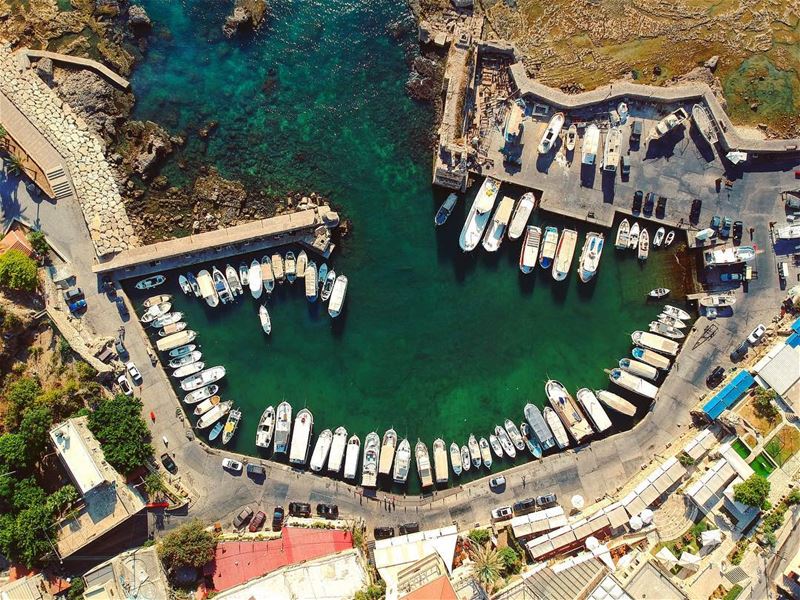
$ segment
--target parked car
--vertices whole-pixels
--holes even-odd
[[[123,394],[127,396],[133,396],[133,390],[127,378],[126,374],[122,374],[117,378],[117,382]]]
[[[239,529],[245,525],[249,521],[253,515],[253,511],[250,507],[246,507],[240,511],[234,519],[232,523],[235,529]]]
[[[266,478],[266,471],[264,467],[260,465],[251,463],[247,465],[246,470],[248,475],[254,478],[258,477],[259,478]]]
[[[533,512],[536,508],[536,504],[535,499],[531,497],[517,502],[513,506],[513,510],[515,515],[519,516]]]
[[[114,346],[118,356],[122,359],[128,356],[127,350],[124,344],[124,328],[121,327],[118,331],[117,335],[115,339]]]
[[[656,199],[656,196],[654,192],[648,192],[645,198],[643,213],[644,215],[648,216],[652,214]]]
[[[262,511],[258,511],[251,521],[248,528],[251,533],[255,532],[260,530],[264,524],[266,519],[266,514]]]
[[[79,313],[83,311],[87,308],[87,302],[83,299],[79,299],[72,302],[68,303],[68,308],[71,313],[75,314]]]
[[[710,227],[713,229],[717,230],[720,228],[721,222],[721,217],[718,215],[714,215],[711,220],[710,223]]]
[[[706,383],[709,388],[712,389],[716,387],[721,383],[724,378],[725,374],[725,369],[720,366],[716,366],[706,379]]]
[[[750,334],[747,339],[748,343],[752,345],[757,345],[762,339],[766,332],[766,328],[763,324],[759,324]]]
[[[63,293],[64,299],[67,304],[69,304],[80,298],[85,298],[81,288],[72,288],[67,290]]]
[[[497,490],[505,487],[506,483],[506,480],[504,476],[500,475],[491,479],[489,483],[490,489]]]
[[[536,498],[536,504],[541,508],[551,506],[557,503],[557,495],[554,493],[546,493],[548,494],[541,495]]]
[[[121,296],[117,296],[116,301],[117,308],[120,315],[123,319],[129,319],[130,314],[126,305]]]
[[[740,282],[744,280],[744,275],[741,273],[724,273],[720,275],[720,280],[723,282]]]
[[[168,453],[163,453],[160,457],[161,462],[165,469],[174,475],[177,471],[177,466],[173,459]]]
[[[138,369],[132,361],[128,361],[125,365],[128,372],[132,380],[135,385],[142,385],[142,378],[140,373]]]
[[[733,222],[733,237],[734,241],[741,241],[743,233],[743,222],[739,220]]]
[[[222,461],[222,466],[224,469],[236,472],[241,472],[243,468],[242,463],[236,460],[229,458],[224,458]]]
[[[643,200],[643,193],[641,190],[637,190],[634,194],[633,201],[632,212],[637,213],[641,211],[642,204]]]
[[[730,353],[730,359],[735,362],[743,358],[747,355],[749,348],[749,344],[747,340],[745,340]]]
[[[493,521],[499,521],[509,519],[513,516],[513,509],[509,506],[504,506],[496,508],[491,511],[491,516]]]
[[[317,515],[327,519],[338,519],[339,511],[338,506],[334,504],[318,503],[316,507]]]
[[[620,156],[621,171],[621,175],[623,179],[627,179],[630,174],[631,168],[630,159],[625,155]]]
[[[379,540],[391,538],[395,536],[395,532],[393,527],[376,527],[374,530],[374,536],[376,540]]]
[[[657,218],[663,219],[665,215],[666,210],[667,198],[663,196],[659,196],[656,206],[655,213]]]
[[[307,518],[311,516],[311,505],[307,503],[295,502],[291,502],[289,505],[289,515],[296,517]]]
[[[692,225],[698,225],[702,206],[702,201],[699,199],[694,199],[692,202],[689,219]]]
[[[642,121],[637,119],[632,121],[631,134],[630,138],[632,142],[639,143],[643,130]]]
[[[420,527],[418,522],[414,522],[404,524],[399,527],[399,532],[401,535],[420,532]]]
[[[732,219],[727,216],[723,218],[719,233],[721,238],[726,239],[730,236],[731,232],[732,224]]]
[[[272,526],[272,531],[279,531],[282,527],[284,519],[285,514],[284,509],[280,506],[276,506],[273,513]]]

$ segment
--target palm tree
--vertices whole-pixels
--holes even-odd
[[[7,169],[10,174],[18,176],[25,172],[25,168],[23,163],[21,159],[17,156],[13,154],[9,153],[7,157],[7,161],[8,165]]]
[[[472,543],[469,553],[473,564],[472,570],[474,575],[478,580],[487,590],[491,590],[496,582],[500,577],[503,566],[502,561],[498,553],[495,549],[490,547]]]

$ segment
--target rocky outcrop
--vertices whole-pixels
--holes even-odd
[[[193,193],[197,203],[206,203],[211,208],[223,211],[221,216],[224,220],[235,218],[246,204],[247,198],[247,190],[241,182],[223,178],[216,169],[210,168],[207,175],[196,178]]]
[[[123,155],[123,166],[126,171],[146,179],[153,175],[157,167],[173,150],[173,141],[168,132],[152,121],[141,122],[137,121],[131,121],[124,124],[123,131],[126,142],[123,146],[125,151]]]
[[[224,34],[227,38],[231,38],[240,33],[256,30],[260,26],[266,15],[267,9],[266,0],[236,0],[232,13],[226,17],[226,21],[222,28]]]
[[[131,5],[128,10],[128,26],[135,35],[142,35],[148,33],[150,30],[152,25],[151,20],[143,7],[139,5]]]
[[[439,87],[438,83],[441,78],[441,68],[438,62],[422,56],[417,56],[414,60],[409,78],[406,83],[406,91],[411,98],[421,101],[431,101],[436,97]]]

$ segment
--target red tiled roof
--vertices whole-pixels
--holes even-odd
[[[4,254],[7,250],[15,249],[20,251],[30,257],[33,253],[33,249],[23,233],[16,229],[12,229],[7,234],[0,242],[0,254]]]
[[[457,596],[447,576],[444,575],[402,597],[402,600],[458,600]]]
[[[265,541],[222,542],[217,545],[214,559],[204,567],[204,575],[210,579],[215,591],[223,591],[264,575],[285,566],[310,560],[352,548],[352,537],[349,531],[284,528],[280,539]]]

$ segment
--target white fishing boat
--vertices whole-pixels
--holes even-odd
[[[210,273],[204,269],[198,273],[197,278],[198,286],[200,290],[200,294],[207,304],[213,308],[219,305],[219,296],[217,292]]]
[[[191,285],[188,279],[185,275],[181,274],[178,278],[178,282],[182,292],[186,295],[192,294],[193,290]]]
[[[313,260],[308,263],[304,273],[305,287],[305,291],[306,299],[311,303],[316,302],[318,294],[317,268],[316,264]]]
[[[379,467],[378,471],[379,475],[389,475],[391,472],[398,440],[396,432],[392,427],[384,433],[381,446]]]
[[[557,413],[549,406],[543,409],[543,416],[548,426],[552,432],[557,445],[561,449],[566,449],[569,445],[569,440],[567,432]]]
[[[262,414],[257,427],[256,438],[256,447],[267,449],[270,446],[275,429],[275,407],[270,405],[266,407]]]
[[[551,406],[562,420],[565,426],[577,443],[581,443],[585,439],[593,434],[592,428],[579,409],[575,401],[566,389],[560,382],[550,379],[545,385],[545,391]]]
[[[226,371],[224,366],[215,366],[195,374],[181,381],[181,388],[185,391],[191,391],[216,382],[225,377]]]
[[[289,443],[292,426],[292,408],[290,404],[284,401],[279,404],[276,410],[275,433],[274,452],[277,454],[287,454],[289,450]]]
[[[582,155],[581,162],[585,165],[595,165],[596,161],[600,138],[600,129],[594,124],[590,124],[586,129],[584,136],[582,147]]]
[[[196,339],[197,333],[192,330],[185,330],[160,339],[156,340],[156,346],[159,351],[169,351],[181,346],[187,345]]]
[[[271,262],[274,278],[277,283],[281,283],[285,280],[285,276],[284,263],[282,255],[278,253],[276,253],[271,256]]]
[[[609,380],[625,389],[648,398],[654,399],[658,391],[658,387],[626,371],[619,369],[612,369],[609,373]]]
[[[514,207],[514,200],[509,197],[503,197],[496,210],[489,226],[483,238],[482,245],[487,252],[495,252],[499,249]]]
[[[199,418],[196,424],[196,429],[201,430],[206,429],[224,417],[231,409],[233,402],[231,401],[226,401],[218,404]]]
[[[565,121],[565,116],[563,112],[558,112],[552,116],[537,148],[539,154],[546,154],[550,152],[554,146],[555,142],[558,138]]]
[[[275,286],[275,278],[273,272],[272,260],[268,256],[264,255],[261,260],[261,274],[264,293],[271,294]]]
[[[666,232],[665,228],[663,226],[658,228],[654,236],[652,244],[654,248],[659,248],[662,244],[664,240]]]
[[[716,129],[712,123],[712,120],[704,105],[698,103],[698,104],[693,105],[691,115],[694,122],[698,130],[707,142],[712,146],[717,143],[718,137]]]
[[[184,398],[184,402],[188,405],[195,404],[215,395],[219,389],[219,385],[209,385],[189,393]]]
[[[145,290],[154,288],[159,286],[163,284],[166,280],[165,276],[159,274],[145,279],[140,281],[135,284],[136,289],[141,290]]]
[[[229,283],[220,270],[213,266],[211,274],[215,289],[221,303],[226,304],[233,301],[233,295]]]
[[[627,249],[628,245],[630,229],[630,225],[628,219],[624,218],[620,223],[618,227],[617,234],[615,240],[615,247],[618,249]]]
[[[145,308],[149,308],[163,303],[168,302],[172,299],[172,295],[168,294],[158,295],[152,296],[148,298],[142,303]]]
[[[360,452],[360,440],[357,435],[352,435],[348,440],[345,458],[345,463],[343,475],[345,479],[352,480],[356,478]]]
[[[688,325],[681,320],[674,317],[668,315],[662,312],[658,316],[659,321],[666,324],[679,329],[684,329]]]
[[[222,444],[225,445],[231,440],[237,429],[242,416],[241,410],[233,409],[229,412],[228,417],[222,432]]]
[[[346,294],[348,281],[346,276],[342,275],[338,275],[335,281],[328,305],[328,312],[331,318],[335,318],[340,315]]]
[[[664,243],[664,247],[666,248],[670,246],[673,242],[675,238],[675,232],[671,229],[666,235]]]
[[[171,302],[163,302],[156,305],[149,307],[140,320],[143,323],[150,323],[156,319],[169,313],[172,307]]]
[[[377,484],[377,475],[379,459],[379,450],[380,438],[376,432],[371,432],[366,436],[364,445],[362,471],[362,479],[361,486],[367,488],[374,488]]]
[[[602,170],[609,172],[616,172],[620,161],[620,152],[622,137],[622,131],[617,127],[611,127],[606,136],[603,159]]]
[[[149,323],[150,327],[155,328],[160,328],[169,325],[177,323],[181,321],[185,313],[179,312],[170,312],[154,319]]]
[[[323,283],[320,295],[321,300],[325,303],[329,299],[333,290],[334,285],[336,278],[336,272],[333,270],[328,271]]]
[[[297,256],[296,265],[296,270],[295,268],[297,278],[305,278],[305,273],[309,263],[307,253],[302,249]]]
[[[628,239],[628,249],[638,249],[640,232],[640,227],[638,223],[634,222],[630,229]]]
[[[563,281],[567,276],[571,267],[572,262],[577,241],[577,231],[570,229],[564,229],[560,236],[552,269],[552,276],[557,281]]]
[[[175,333],[181,332],[187,328],[187,323],[183,322],[177,322],[166,325],[158,331],[158,336],[163,338]]]
[[[536,265],[541,239],[542,230],[536,226],[531,225],[526,227],[526,235],[520,252],[519,267],[521,272],[525,274],[532,272]]]
[[[636,331],[631,334],[632,341],[635,345],[654,350],[671,356],[675,356],[679,348],[679,344],[674,341],[649,332]]]
[[[504,422],[504,428],[516,449],[519,451],[523,451],[525,447],[524,441],[518,428],[514,422],[507,418]]]
[[[196,350],[197,346],[190,344],[188,345],[182,346],[172,349],[168,354],[170,357],[177,358],[185,356],[191,353]]]
[[[398,445],[394,462],[393,477],[393,482],[400,484],[405,484],[410,470],[411,460],[411,449],[409,441],[407,439],[403,439]]]
[[[457,193],[450,193],[447,197],[436,213],[434,220],[435,226],[440,226],[444,224],[452,213],[458,198]]]
[[[515,240],[519,238],[525,230],[528,221],[535,204],[535,198],[533,194],[528,192],[521,197],[514,210],[508,230],[508,236],[509,240]]]
[[[450,460],[454,474],[459,477],[463,471],[460,459],[460,451],[458,445],[454,442],[452,442],[449,448]]]
[[[236,269],[229,264],[226,265],[225,273],[231,293],[232,297],[236,298],[235,297],[243,293],[243,289],[237,273]]]
[[[465,473],[471,469],[471,461],[470,457],[469,450],[466,445],[463,445],[460,452],[461,456],[461,461],[462,469]]]
[[[249,287],[249,267],[243,260],[239,266],[238,271],[239,269],[239,279],[243,288]]]
[[[471,433],[468,439],[468,446],[470,454],[471,462],[474,467],[479,468],[481,461],[480,450],[479,445],[475,436]]]
[[[202,295],[198,281],[194,274],[189,271],[186,276],[193,293],[195,297],[202,297]]]
[[[589,232],[581,252],[579,263],[579,276],[582,282],[586,283],[592,279],[597,271],[602,253],[604,244],[604,234],[593,232]]]
[[[344,461],[348,438],[348,433],[345,427],[339,426],[334,432],[328,461],[327,470],[330,473],[337,474],[341,471]]]
[[[637,254],[639,260],[647,260],[649,253],[649,236],[648,232],[646,228],[642,228],[640,235],[638,249],[638,256]]]
[[[319,472],[323,470],[328,459],[333,439],[333,432],[329,429],[325,429],[320,434],[314,447],[310,462],[310,469],[314,472]]]
[[[669,316],[685,321],[691,320],[691,316],[685,311],[677,307],[669,305],[664,306],[663,313]]]
[[[306,407],[297,412],[295,419],[292,434],[289,455],[289,463],[292,465],[305,466],[308,459],[308,454],[311,442],[313,431],[313,415]]]
[[[473,250],[479,243],[489,221],[500,187],[500,181],[488,175],[484,181],[473,202],[461,232],[459,243],[462,251],[468,252]]]
[[[197,404],[193,412],[194,416],[200,416],[206,413],[221,402],[220,396],[216,395],[207,398]]]
[[[601,433],[612,427],[612,423],[595,394],[589,388],[581,388],[576,392],[576,397],[581,406],[597,432]]]
[[[318,286],[321,292],[328,274],[329,269],[326,263],[323,262],[320,266],[318,270]]]
[[[530,453],[536,458],[541,458],[543,454],[543,450],[541,446],[533,433],[531,428],[528,423],[522,422],[520,425],[520,431],[525,445]]]
[[[261,264],[257,259],[253,259],[250,265],[248,273],[248,285],[251,294],[254,299],[259,299],[264,289],[264,283],[262,279],[262,268]]]
[[[288,251],[285,256],[284,263],[285,273],[286,279],[291,285],[296,279],[296,259],[294,254],[292,251]]]
[[[172,374],[173,377],[180,378],[184,378],[199,372],[205,367],[205,363],[201,361],[197,361],[180,367],[175,370]]]
[[[415,455],[421,488],[432,487],[433,483],[430,461],[427,446],[419,439],[415,447]]]
[[[648,297],[658,299],[665,297],[670,293],[670,289],[666,288],[655,288],[648,293]]]
[[[728,307],[732,306],[736,303],[736,299],[733,294],[712,294],[700,298],[699,302],[700,306],[717,308]]]
[[[497,438],[505,454],[512,459],[516,457],[516,449],[507,431],[498,425],[494,429],[494,434]]]
[[[543,450],[546,451],[555,446],[556,442],[554,436],[543,417],[538,407],[532,403],[526,403],[524,410],[524,415],[527,422],[531,428],[534,435],[538,440]]]
[[[175,358],[169,361],[168,366],[171,368],[177,368],[199,361],[203,354],[199,351],[192,351],[180,357]]]
[[[489,437],[490,446],[495,454],[498,458],[502,458],[504,455],[503,448],[497,436],[493,432]]]
[[[551,267],[558,246],[559,236],[557,228],[553,226],[549,226],[545,228],[539,259],[539,264],[543,269],[547,269]]]
[[[649,139],[658,139],[682,125],[688,117],[685,109],[680,107],[668,115],[658,122],[651,132]]]
[[[565,141],[566,150],[571,152],[575,149],[577,138],[577,127],[575,123],[572,123],[566,132]]]
[[[632,356],[639,361],[655,367],[661,370],[667,370],[670,368],[671,362],[669,358],[652,350],[640,347],[632,348]]]
[[[434,474],[435,484],[447,484],[449,477],[449,472],[445,442],[441,438],[437,438],[433,443],[432,447],[433,453]]]
[[[685,336],[684,332],[676,328],[656,320],[649,323],[649,331],[675,340],[683,339]]]
[[[658,377],[658,370],[653,366],[634,359],[622,358],[617,362],[620,368],[633,374],[642,377],[655,381]]]
[[[636,407],[627,400],[612,392],[605,390],[596,390],[596,395],[599,401],[603,403],[608,408],[626,416],[633,417],[636,412]]]
[[[490,469],[493,463],[491,450],[488,441],[482,436],[479,440],[479,447],[480,447],[482,463],[485,468]]]

